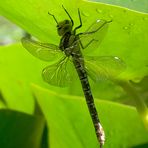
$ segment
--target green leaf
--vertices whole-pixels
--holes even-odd
[[[30,33],[42,41],[49,43],[59,44],[59,39],[56,29],[56,24],[52,17],[48,15],[48,11],[56,16],[58,21],[67,19],[67,16],[62,8],[62,3],[75,21],[75,26],[79,24],[77,8],[80,8],[82,17],[83,27],[80,31],[85,31],[94,20],[98,19],[113,20],[109,27],[108,33],[104,40],[100,46],[99,50],[92,49],[92,55],[114,56],[118,56],[124,60],[127,65],[127,70],[119,77],[125,80],[131,80],[135,81],[141,79],[148,74],[148,53],[147,49],[148,47],[148,30],[147,26],[148,22],[148,15],[143,13],[132,11],[128,9],[115,6],[98,3],[94,3],[78,0],[71,1],[65,0],[55,0],[51,1],[47,0],[40,1],[41,0],[5,0],[0,2],[0,13],[4,16]],[[99,147],[95,137],[94,130],[87,110],[85,101],[81,98],[68,96],[56,95],[66,92],[68,89],[57,88],[46,85],[43,81],[40,75],[43,67],[51,63],[46,63],[34,58],[19,44],[18,45],[8,46],[0,48],[0,89],[7,103],[8,108],[12,108],[23,112],[32,113],[34,106],[34,102],[29,87],[29,83],[33,82],[51,89],[54,89],[57,94],[33,85],[33,92],[47,119],[51,131],[50,136],[51,141],[50,145],[54,148],[62,147],[66,148],[73,147],[81,148],[82,147]],[[96,101],[99,113],[106,132],[107,141],[105,147],[129,147],[148,142],[148,136],[134,108],[129,107],[104,101]],[[95,93],[99,95],[102,88],[104,97],[110,98],[115,94],[117,99],[122,92],[117,95],[116,90],[112,90],[114,87],[105,84],[103,89],[99,83],[100,88],[94,87]],[[80,86],[76,81],[76,85],[71,86],[71,92],[75,92],[74,87],[80,92]],[[111,89],[111,94],[108,93],[106,88]],[[38,130],[36,132],[41,129],[37,126]],[[35,136],[39,136],[38,132]],[[43,141],[43,145],[47,145]]]
[[[28,113],[32,113],[34,109],[34,101],[32,95],[30,91],[30,83],[36,83],[47,88],[52,89],[60,93],[62,92],[62,93],[66,92],[67,88],[61,88],[50,86],[44,82],[41,75],[43,68],[47,66],[50,63],[44,62],[43,62],[34,57],[26,50],[19,44],[16,44],[16,45],[0,47],[0,89],[3,96],[3,97],[7,103],[7,105],[9,108]]]
[[[95,136],[95,133],[84,98],[71,96],[61,95],[55,92],[53,92],[35,85],[32,85],[33,94],[34,94],[47,120],[50,131],[50,148],[60,148],[62,147],[67,148],[71,147],[71,148],[75,147],[80,148],[91,148],[89,147],[97,148],[98,144],[97,140]],[[148,142],[148,135],[135,109],[135,108],[123,105],[121,105],[105,101],[101,101],[95,100],[96,105],[99,112],[100,118],[104,127],[106,134],[106,142],[104,148],[108,148],[129,147],[140,144]]]
[[[136,93],[137,91],[143,100],[144,101],[145,101],[148,106],[148,93],[147,92],[148,88],[148,84],[147,86],[148,82],[148,76],[146,76],[138,83],[131,82],[131,84],[134,86]],[[129,96],[126,97],[126,99],[125,97],[123,101],[127,102],[131,102],[129,103],[133,104],[135,103],[131,101],[131,97]]]
[[[0,109],[3,108],[4,108],[8,105],[7,104],[0,90]]]
[[[141,13],[124,8],[119,7],[100,3],[96,3],[79,0],[67,1],[69,0],[56,0],[52,1],[46,0],[42,1],[38,0],[28,0],[26,3],[26,0],[7,0],[3,1],[0,1],[0,13],[36,37],[42,41],[47,42],[53,43],[57,45],[59,44],[59,38],[57,34],[56,28],[56,24],[52,17],[48,15],[48,11],[56,16],[57,20],[63,20],[67,18],[67,16],[62,8],[62,4],[63,4],[74,20],[76,26],[79,24],[78,16],[77,12],[77,8],[80,8],[81,13],[82,17],[83,27],[81,30],[82,32],[88,28],[91,23],[97,19],[114,20],[110,25],[108,33],[105,39],[100,46],[99,50],[96,50],[95,55],[101,55],[108,56],[106,55],[118,56],[124,60],[127,65],[127,70],[120,76],[124,79],[128,80],[130,79],[135,80],[139,80],[148,73],[148,69],[146,65],[148,64],[148,54],[147,50],[148,46],[147,41],[148,43],[148,26],[147,28],[148,20],[148,14]],[[92,49],[93,52],[96,49]]]
[[[34,103],[30,90],[30,83],[35,83],[39,85],[50,89],[62,94],[79,95],[83,95],[82,89],[78,77],[74,81],[70,86],[66,88],[56,87],[50,85],[44,82],[41,75],[43,69],[51,63],[45,62],[38,59],[32,56],[28,51],[23,48],[21,44],[17,44],[10,46],[6,46],[0,47],[0,66],[1,70],[0,77],[0,88],[9,108],[29,113],[32,113],[34,107]],[[102,81],[96,84],[92,83],[91,87],[92,89],[93,95],[99,98],[109,100],[113,100],[120,101],[120,96],[125,95],[123,91],[120,87],[116,85],[111,82]]]
[[[144,144],[133,147],[131,148],[147,148],[148,147],[148,143],[147,143],[145,144]]]
[[[148,13],[148,1],[146,0],[123,0],[125,1],[121,0],[90,0],[93,1],[100,2],[110,4],[124,7],[138,11],[139,11],[143,12]]]
[[[39,116],[34,116],[10,110],[6,110],[2,109],[4,110],[0,110],[0,147],[5,148],[47,148],[42,145],[42,136],[44,135],[45,125],[45,120],[43,117]]]

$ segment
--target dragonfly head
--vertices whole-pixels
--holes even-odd
[[[66,20],[59,22],[57,26],[57,31],[60,37],[61,36],[62,36],[69,32],[69,34],[72,30],[72,22],[69,20]]]

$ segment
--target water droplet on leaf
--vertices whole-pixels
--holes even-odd
[[[89,15],[89,13],[82,11],[81,10],[82,15],[86,17],[90,16]]]
[[[126,13],[128,11],[124,9],[123,12]]]
[[[98,9],[96,9],[97,14],[98,13],[102,13],[102,10]]]
[[[143,17],[144,22],[145,21],[148,20],[148,17]]]
[[[101,21],[101,19],[100,21],[98,18],[97,23]]]
[[[113,18],[113,15],[111,14],[108,16],[111,18]]]
[[[120,58],[116,56],[114,58],[117,60],[121,59]]]
[[[123,28],[124,30],[128,30],[130,28],[128,26],[124,26]]]
[[[131,26],[134,26],[134,24],[132,23],[128,24]]]

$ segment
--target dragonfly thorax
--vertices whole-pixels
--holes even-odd
[[[63,36],[67,33],[70,33],[72,30],[72,24],[70,20],[66,20],[59,22],[57,26],[57,31],[59,35],[59,36]]]

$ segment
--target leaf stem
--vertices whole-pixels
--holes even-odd
[[[124,89],[124,90],[128,95],[132,97],[135,103],[135,106],[142,119],[143,122],[147,130],[148,130],[148,109],[146,103],[145,104],[144,100],[134,87],[129,81],[121,81],[117,83]]]

